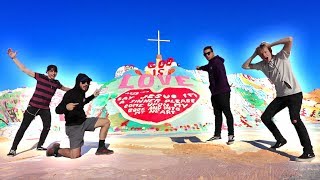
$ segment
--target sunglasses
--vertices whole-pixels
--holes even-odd
[[[82,84],[88,83],[86,84],[90,85],[90,81],[81,81]]]
[[[210,55],[212,51],[210,51],[205,53],[202,55],[206,56]]]

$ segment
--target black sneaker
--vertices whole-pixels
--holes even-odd
[[[233,144],[235,140],[234,139],[235,136],[234,135],[230,135],[229,134],[228,139],[227,145],[229,145]]]
[[[60,144],[58,143],[54,143],[53,145],[49,146],[47,150],[46,151],[46,156],[53,156],[58,157],[59,155],[60,154],[56,153],[60,148]]]
[[[12,148],[7,155],[8,156],[12,156],[12,157],[16,156],[16,150],[12,150]]]
[[[284,140],[277,141],[275,145],[274,145],[270,147],[274,149],[279,148],[287,143],[286,139],[282,139]]]
[[[109,149],[105,147],[102,147],[98,148],[95,154],[98,155],[104,155],[113,154],[114,152],[114,151]]]
[[[206,141],[212,141],[221,139],[221,136],[214,136],[209,139]]]
[[[48,149],[41,146],[36,148],[38,149],[36,150],[42,151],[46,151]]]
[[[302,155],[296,158],[296,161],[301,162],[308,162],[312,161],[315,157],[315,154],[313,153],[303,153]]]

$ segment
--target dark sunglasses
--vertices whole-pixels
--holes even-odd
[[[90,85],[90,81],[81,81],[82,84],[88,83],[86,84]]]
[[[209,52],[202,54],[205,56],[211,55],[209,54],[213,51],[209,51]]]

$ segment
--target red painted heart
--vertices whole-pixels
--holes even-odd
[[[120,110],[122,114],[125,118],[145,124],[161,124],[166,122],[171,121],[181,116],[190,110],[191,110],[193,105],[197,102],[199,98],[199,94],[188,88],[166,88],[161,92],[153,92],[149,89],[135,89],[125,92],[116,98],[114,102]]]

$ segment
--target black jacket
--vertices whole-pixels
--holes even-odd
[[[212,94],[213,95],[230,92],[231,90],[228,81],[224,64],[224,59],[221,57],[217,55],[210,60],[209,61],[207,65],[199,67],[199,70],[207,71],[209,76],[209,81],[210,85],[209,88]]]
[[[56,113],[59,114],[65,114],[66,126],[79,125],[83,123],[86,119],[86,115],[84,110],[83,109],[85,104],[89,103],[93,98],[94,100],[94,95],[92,95],[87,98],[85,98],[85,94],[86,92],[81,89],[80,86],[80,81],[84,79],[91,81],[91,79],[86,75],[81,73],[77,75],[76,82],[76,83],[73,89],[70,90],[65,93],[61,102],[56,108]],[[69,103],[79,103],[72,111],[68,111],[65,106]]]

